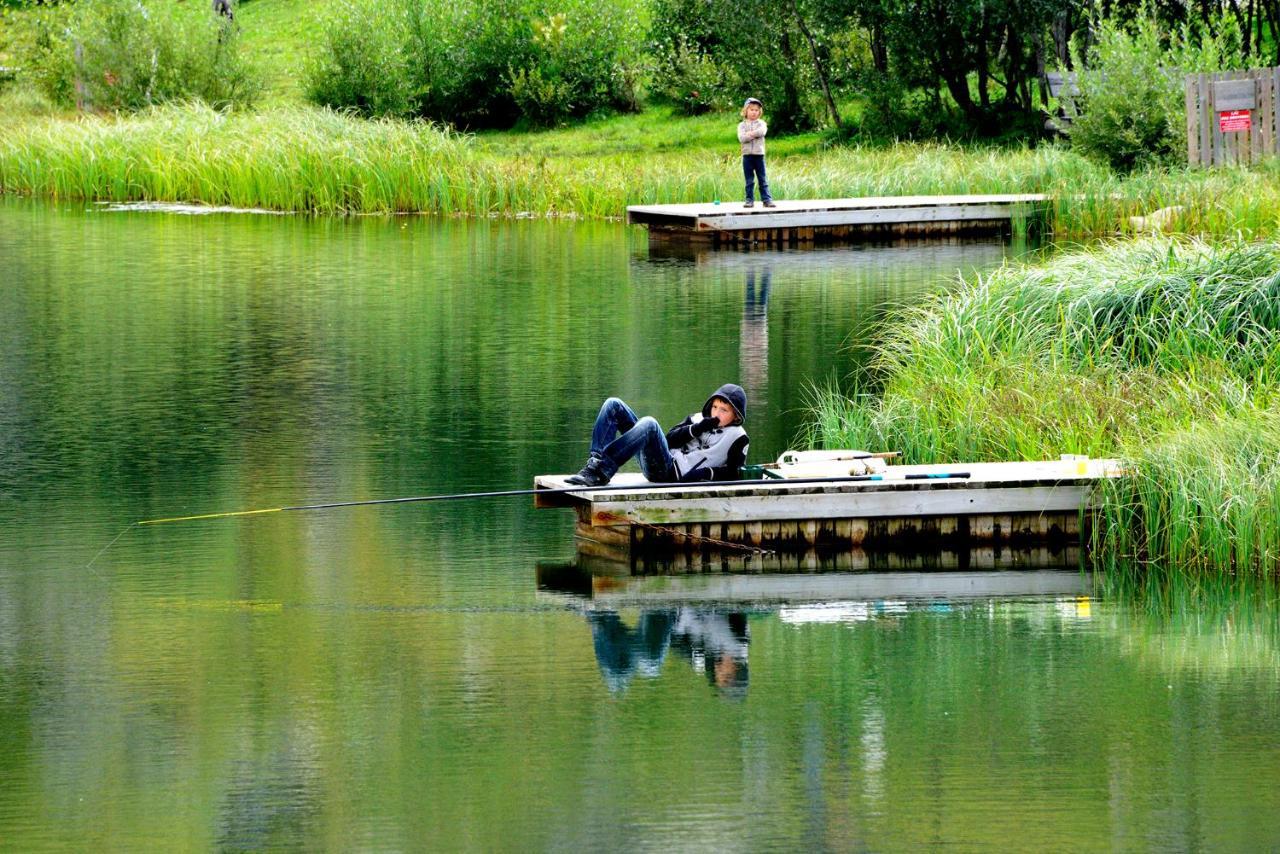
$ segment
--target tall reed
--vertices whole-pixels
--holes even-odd
[[[1240,241],[1217,247],[1191,240],[1150,239],[1102,246],[1057,258],[1041,266],[1009,265],[918,308],[904,310],[885,333],[868,374],[854,380],[856,396],[847,398],[830,388],[815,391],[811,438],[816,445],[897,448],[913,461],[1055,458],[1060,452],[1123,456],[1138,474],[1104,496],[1107,509],[1097,546],[1117,561],[1141,553],[1143,562],[1193,573],[1275,573],[1280,567],[1273,543],[1280,542],[1280,517],[1275,508],[1280,435],[1271,411],[1280,400],[1280,246]]]
[[[676,119],[657,111],[542,134],[514,133],[467,136],[424,122],[362,119],[318,108],[284,106],[261,112],[217,112],[195,103],[152,109],[132,117],[8,118],[0,122],[0,191],[57,198],[196,202],[311,212],[419,212],[474,215],[561,214],[618,218],[629,204],[737,199],[742,183],[731,124],[722,129],[723,117]],[[816,135],[771,141],[771,177],[777,195],[787,198],[1037,192],[1053,197],[1052,226],[1058,239],[1116,234],[1132,229],[1130,218],[1169,206],[1162,226],[1179,231],[1260,236],[1274,234],[1280,222],[1280,166],[1176,173],[1152,172],[1121,179],[1063,147],[1048,146],[1000,149],[941,144],[903,144],[886,147],[826,147]]]
[[[1101,504],[1102,521],[1094,531],[1094,543],[1114,586],[1170,599],[1188,579],[1203,586],[1274,576],[1280,571],[1280,414],[1253,410],[1238,415],[1215,413],[1210,420],[1168,433],[1150,444],[1131,444],[1127,451],[1132,473],[1126,478],[1105,483]]]

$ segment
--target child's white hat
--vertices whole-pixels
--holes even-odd
[[[744,109],[748,106],[753,104],[761,107],[763,106],[762,102],[758,99],[753,97],[748,97],[744,103],[743,107]]]

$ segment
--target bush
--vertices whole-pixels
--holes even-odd
[[[536,67],[529,70],[523,69],[511,70],[509,80],[512,95],[521,113],[531,124],[539,126],[551,126],[560,123],[574,112],[574,92],[568,82],[562,79],[544,77],[540,68]]]
[[[684,37],[678,37],[664,47],[658,63],[660,70],[656,75],[655,86],[659,95],[684,115],[698,115],[736,105],[741,85],[734,73]]]
[[[308,92],[314,101],[328,106],[372,112],[400,115],[418,115],[469,127],[509,126],[522,117],[534,124],[552,124],[603,109],[634,109],[637,104],[638,69],[642,64],[641,48],[647,24],[644,0],[621,0],[600,4],[584,0],[561,0],[549,14],[536,0],[482,0],[461,5],[451,0],[350,0],[360,8],[335,14],[326,21],[324,44],[308,70]]]
[[[407,49],[411,30],[410,9],[405,3],[383,0],[345,0],[331,11],[325,30],[325,49],[314,54],[305,74],[307,97],[318,104],[355,110],[366,116],[407,116],[416,108],[412,55]]]
[[[46,9],[33,25],[32,38],[24,44],[20,63],[50,98],[62,104],[78,103],[88,109],[133,110],[168,101],[198,99],[214,106],[250,104],[261,88],[258,72],[240,54],[237,27],[204,4],[175,4],[149,0],[87,0],[72,7]]]
[[[1080,115],[1070,129],[1072,145],[1087,155],[1107,163],[1121,172],[1154,165],[1171,165],[1180,161],[1185,144],[1184,74],[1244,68],[1257,60],[1242,53],[1240,33],[1233,19],[1223,16],[1206,34],[1184,29],[1166,36],[1153,15],[1138,17],[1129,31],[1116,18],[1104,20],[1098,28],[1096,41],[1087,54],[1077,57]]]

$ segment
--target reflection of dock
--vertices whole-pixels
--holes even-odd
[[[968,233],[1007,233],[1043,218],[1047,212],[1047,197],[1040,194],[876,197],[844,199],[782,200],[773,208],[745,208],[741,203],[644,205],[627,207],[628,223],[648,226],[651,241],[703,241],[715,244],[759,243],[780,245],[865,239],[881,239],[908,234],[923,236]]]
[[[724,554],[769,562],[774,556],[763,552],[813,555],[815,561],[854,550],[927,552],[958,551],[977,545],[1017,549],[1038,548],[1063,549],[1081,544],[1081,519],[1087,523],[1091,490],[1099,480],[1117,475],[1115,460],[1067,460],[1050,462],[980,463],[958,466],[891,466],[884,475],[857,481],[808,480],[819,473],[799,472],[795,478],[731,484],[682,484],[645,486],[640,475],[619,475],[613,483],[627,489],[534,495],[538,507],[566,507],[575,510],[580,550],[629,561],[640,555]],[[561,476],[540,476],[535,483],[539,489],[572,490]],[[840,474],[830,469],[821,476]]]
[[[1053,568],[1022,571],[961,571],[829,573],[656,575],[611,574],[611,566],[588,560],[565,566],[539,566],[538,588],[545,597],[569,596],[597,607],[611,608],[686,604],[762,605],[784,603],[884,600],[951,600],[1037,596],[1075,596],[1089,593],[1089,577],[1078,569],[1063,569],[1064,563],[1052,563]]]

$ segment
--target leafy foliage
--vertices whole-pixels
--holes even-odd
[[[89,109],[133,110],[168,101],[198,99],[215,106],[251,103],[260,88],[259,76],[243,55],[234,23],[216,15],[206,4],[175,4],[149,0],[86,0],[73,6],[46,7],[30,19],[31,37],[25,41],[19,63],[52,99],[63,104],[78,103]]]
[[[1095,40],[1087,51],[1077,51],[1080,116],[1071,127],[1072,144],[1088,155],[1107,163],[1113,168],[1125,172],[1148,166],[1172,165],[1179,161],[1185,140],[1183,82],[1185,74],[1243,68],[1258,61],[1242,50],[1240,32],[1233,19],[1223,17],[1204,33],[1185,26],[1166,36],[1154,15],[1144,14],[1128,23],[1115,18],[1103,20],[1097,28]]]
[[[735,104],[742,86],[732,69],[713,58],[710,54],[683,36],[658,47],[662,51],[656,63],[655,88],[658,94],[685,115],[700,115],[716,109],[727,109]]]
[[[307,73],[307,96],[316,103],[353,109],[366,116],[402,116],[410,114],[414,108],[416,91],[411,52],[406,49],[412,27],[408,4],[383,0],[344,0],[331,11],[326,28],[327,48],[316,54]],[[369,25],[374,18],[377,25]]]
[[[550,13],[533,0],[350,0],[326,20],[324,43],[308,71],[308,95],[317,103],[376,115],[423,116],[469,127],[509,126],[522,117],[533,124],[553,124],[602,109],[635,109],[639,101],[638,88],[647,15],[642,0],[627,0],[598,4],[582,0],[561,0]]]

